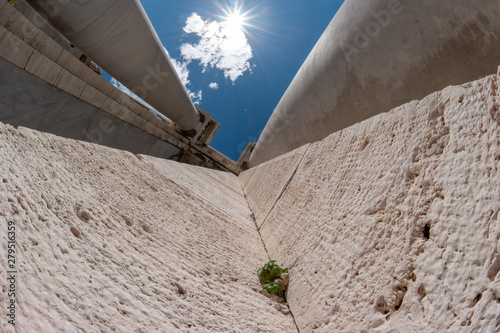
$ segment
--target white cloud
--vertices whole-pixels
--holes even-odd
[[[189,76],[189,71],[187,67],[188,64],[185,62],[181,62],[173,58],[170,58],[173,66],[180,78],[180,79],[184,86],[187,86],[190,82],[188,78]]]
[[[230,79],[234,83],[236,79],[247,71],[251,71],[251,66],[249,61],[253,56],[252,49],[241,27],[237,27],[226,22],[221,22],[208,20],[204,20],[196,13],[192,13],[190,17],[186,20],[184,31],[189,34],[193,33],[200,37],[199,42],[195,44],[185,43],[180,48],[182,56],[188,63],[193,60],[199,60],[205,71],[208,66],[217,68],[223,71],[225,77]]]
[[[186,24],[184,28],[183,28],[186,33],[198,33],[202,31],[205,26],[205,23],[197,13],[192,13],[190,17],[186,20]]]
[[[216,82],[212,82],[209,84],[209,88],[216,90],[220,87],[219,86]]]
[[[182,83],[186,89],[188,95],[191,99],[193,103],[199,105],[202,101],[202,90],[195,92],[191,91],[188,87],[190,84],[189,75],[189,71],[188,66],[190,61],[181,61],[174,58],[170,57],[169,53],[165,48],[165,50],[171,61],[172,65],[176,71]],[[131,97],[153,110],[156,110],[143,100],[114,78],[111,78],[110,83]]]
[[[188,94],[194,104],[200,104],[202,100],[202,90],[197,91],[199,92],[194,92],[189,89],[188,86],[190,84],[189,75],[189,71],[188,67],[189,61],[180,61],[176,59],[171,57],[166,49],[165,50],[170,58],[171,62],[179,77],[181,81],[185,87]]]
[[[194,104],[199,104],[202,100],[202,90],[200,90],[196,93],[188,90],[188,93],[190,97]]]

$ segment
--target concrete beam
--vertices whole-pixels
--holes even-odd
[[[195,128],[199,122],[198,113],[194,106],[170,61],[166,51],[162,45],[143,8],[138,0],[92,0],[63,2],[56,0],[26,0],[30,5],[46,20],[73,44],[80,49],[99,66],[160,112],[176,123],[181,129],[188,130]]]
[[[272,114],[250,158],[249,165],[254,166],[308,143],[318,141],[332,133],[412,100],[422,98],[428,94],[450,85],[460,84],[494,73],[500,62],[500,2],[496,0],[443,0],[439,1],[385,0],[364,1],[360,0],[346,0],[308,57]]]

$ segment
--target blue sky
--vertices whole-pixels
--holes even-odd
[[[271,114],[291,81],[342,3],[342,0],[258,0],[252,1],[214,0],[210,1],[188,0],[140,0],[164,46],[168,51],[195,104],[210,113],[221,125],[210,145],[232,159],[237,160],[248,142],[257,140]],[[233,15],[231,22],[227,20],[228,14],[239,11],[240,15]]]

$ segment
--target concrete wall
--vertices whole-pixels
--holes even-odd
[[[250,159],[251,167],[306,144],[320,140],[334,132],[415,99],[421,98],[450,84],[461,84],[495,72],[500,60],[500,2],[496,0],[451,0],[433,1],[387,0],[366,1],[362,0],[346,0],[306,60],[275,109],[259,139]]]
[[[25,17],[48,36],[77,58],[81,58],[84,54],[67,40],[62,36],[52,27],[37,13],[23,0],[20,0],[13,5],[15,9],[25,16]]]
[[[305,145],[237,176],[55,136],[27,129],[0,124],[0,211],[2,234],[6,234],[6,220],[16,221],[19,270],[17,289],[17,330],[33,332],[68,331],[240,331],[297,332],[287,306],[262,295],[256,275],[257,269],[271,257],[291,270],[287,298],[299,332],[438,332],[442,331],[493,332],[500,330],[500,68],[496,75],[439,91],[336,132],[321,141]],[[169,143],[174,139],[186,145],[190,158],[224,161],[215,150],[203,150],[156,117],[135,102],[108,95],[119,92],[75,59],[31,28],[4,3],[0,1],[0,72],[3,89],[15,89],[0,99],[4,119],[16,119],[48,131],[60,115],[52,110],[71,109],[62,124],[88,124],[87,134],[109,114]],[[4,320],[1,331],[15,331]],[[2,236],[0,246],[6,254],[7,240]],[[58,127],[70,136],[72,127]],[[0,317],[6,318],[6,307],[1,306]],[[0,276],[6,276],[6,266],[1,265]],[[449,73],[436,71],[431,79]],[[47,96],[39,94],[40,89],[52,92]],[[28,117],[18,114],[28,107]],[[471,11],[471,18],[478,18],[478,12]],[[26,86],[24,92],[13,81]],[[450,61],[446,52],[441,60]],[[6,290],[5,278],[0,284]]]
[[[500,326],[500,67],[497,74],[460,86],[447,88],[332,134],[323,140],[297,149],[242,173],[239,177],[270,256],[291,270],[287,298],[300,332],[497,332]]]
[[[173,121],[181,128],[185,130],[192,130],[199,124],[199,115],[177,73],[170,61],[167,53],[150,22],[139,0],[89,0],[83,1],[33,0],[25,0],[29,4],[69,41],[80,49],[98,65],[153,107]]]
[[[0,318],[0,332],[205,332],[212,331],[235,332],[297,332],[287,306],[262,294],[257,275],[257,269],[269,260],[236,176],[230,173],[211,170],[64,138],[24,128],[17,129],[0,123],[0,224],[2,260],[7,252],[7,220],[16,222],[17,275],[16,286],[16,327],[7,323],[7,295],[6,264],[0,265]]]
[[[134,153],[148,154],[159,157],[181,160],[185,162],[238,173],[239,169],[234,162],[207,145],[219,126],[205,111],[197,109],[203,116],[203,122],[198,122],[195,135],[191,137],[184,135],[181,129],[167,119],[143,106],[109,83],[42,31],[6,1],[0,0],[0,104],[0,120],[16,126],[23,126],[45,131],[70,138],[88,141],[130,151]]]
[[[158,157],[170,159],[180,155],[181,151],[178,147],[125,122],[101,109],[63,91],[0,58],[0,121],[15,126],[23,126],[69,138],[91,142],[136,153],[147,154]]]
[[[239,176],[91,144],[0,123],[0,206],[1,232],[6,234],[6,221],[15,220],[18,272],[16,286],[16,331],[39,332],[161,331],[312,332],[495,332],[500,328],[500,69],[496,75],[456,87],[450,87],[350,127],[244,172]],[[291,270],[286,305],[262,294],[256,272],[270,257]],[[1,321],[1,332],[15,332],[6,321]],[[2,236],[0,246],[6,254],[7,240]],[[0,315],[6,319],[7,307],[1,306]],[[7,291],[7,279],[2,279],[0,287]],[[0,276],[6,276],[5,264],[0,266]]]

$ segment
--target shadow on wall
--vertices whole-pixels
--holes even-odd
[[[146,154],[163,158],[173,159],[180,153],[180,149],[109,114],[35,77],[0,58],[0,70],[2,77],[0,81],[0,98],[1,104],[0,121],[15,126],[22,126],[69,138],[100,144],[114,148],[130,151],[135,154]]]

